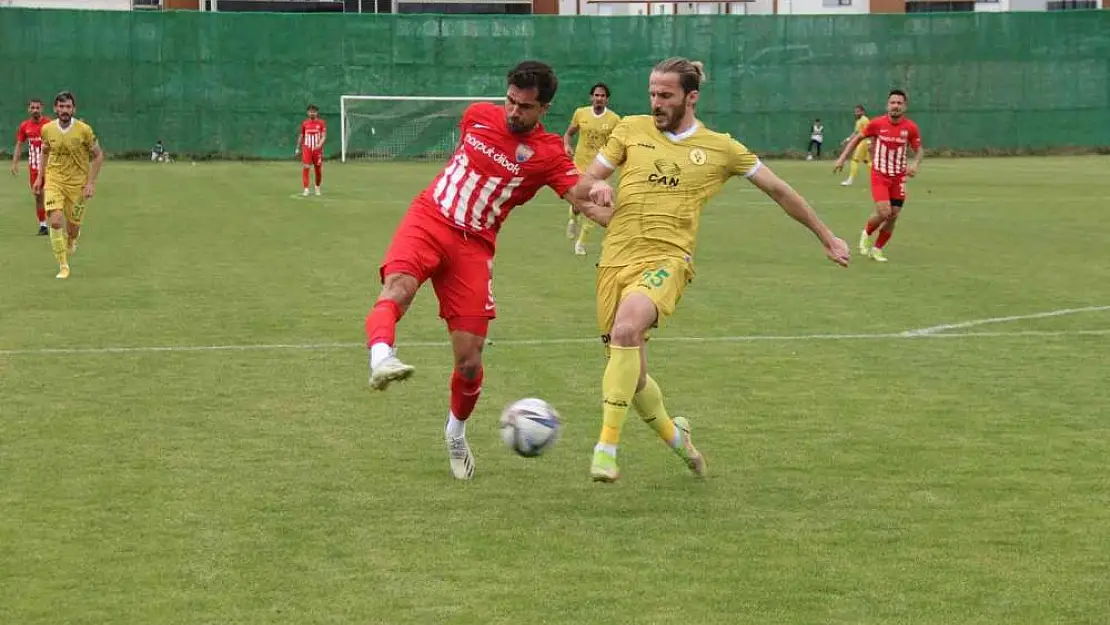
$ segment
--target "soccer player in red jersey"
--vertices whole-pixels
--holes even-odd
[[[43,236],[48,234],[43,193],[34,193],[34,183],[42,166],[42,149],[41,128],[51,120],[42,114],[43,106],[42,101],[38,99],[31,99],[28,104],[29,118],[21,123],[17,130],[16,141],[12,156],[11,172],[13,176],[18,175],[18,165],[21,154],[23,142],[28,144],[29,183],[32,188],[32,193],[35,199],[36,213],[39,223],[38,235]]]
[[[845,147],[834,167],[834,172],[839,172],[848,158],[860,141],[871,137],[873,145],[871,188],[877,211],[868,220],[859,240],[859,252],[879,262],[887,262],[883,249],[891,237],[898,217],[906,199],[906,178],[917,175],[924,153],[919,128],[914,122],[905,116],[907,97],[904,91],[896,89],[888,93],[887,114],[871,120],[861,132],[854,134]],[[914,151],[913,161],[907,165],[907,149]],[[879,234],[873,246],[870,237],[877,229]]]
[[[315,178],[315,195],[321,195],[323,149],[327,136],[326,122],[319,115],[319,108],[311,103],[307,108],[307,119],[302,121],[295,151],[295,156],[299,153],[302,157],[302,173],[303,195],[309,196],[309,170],[310,166],[314,168]]]
[[[547,132],[540,122],[557,90],[557,79],[551,67],[536,61],[524,61],[508,72],[506,104],[474,103],[466,109],[459,124],[460,138],[454,154],[442,172],[416,197],[395,232],[379,269],[383,288],[366,321],[371,387],[382,391],[392,382],[407,379],[415,369],[396,358],[395,329],[423,282],[430,279],[439,303],[439,315],[447,323],[454,354],[454,367],[450,382],[450,406],[445,433],[451,471],[457,479],[471,479],[475,464],[465,438],[465,423],[479,399],[483,379],[482,350],[490,321],[496,316],[492,273],[497,233],[512,210],[528,201],[545,185],[588,217],[605,226],[612,209],[602,209],[588,201],[589,185],[579,184],[580,173],[565,152],[561,135]]]

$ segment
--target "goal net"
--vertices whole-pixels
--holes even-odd
[[[477,101],[503,102],[504,97],[381,96],[358,95],[342,95],[341,100],[341,160],[372,160],[379,161],[402,160],[446,160],[454,150],[459,139],[458,123],[466,107]]]

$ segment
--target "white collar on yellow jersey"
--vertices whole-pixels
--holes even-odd
[[[664,131],[662,134],[670,140],[676,143],[681,141],[695,133],[700,127],[700,123],[696,121],[689,129],[678,134],[673,133],[669,131]]]

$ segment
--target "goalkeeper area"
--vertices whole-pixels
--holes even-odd
[[[478,101],[504,102],[505,96],[477,97],[344,95],[340,100],[341,130],[341,160],[394,161],[445,161],[453,152],[459,140],[458,124],[464,110],[470,105]]]
[[[567,206],[546,189],[510,217],[499,238],[495,286],[499,313],[486,350],[484,392],[466,431],[477,461],[474,481],[460,484],[449,475],[443,437],[452,362],[448,338],[427,284],[398,327],[399,348],[416,377],[381,394],[368,390],[364,317],[378,294],[380,257],[409,202],[443,164],[356,163],[328,168],[324,196],[300,198],[299,162],[106,163],[68,280],[59,282],[48,242],[38,236],[24,176],[0,178],[0,552],[0,604],[4,625],[55,625],[61,623],[320,625],[337,623],[582,624],[964,625],[1105,623],[1110,555],[1110,502],[1107,362],[1110,351],[1110,230],[1104,226],[1110,187],[1110,157],[926,159],[882,264],[855,255],[855,240],[873,205],[866,184],[841,188],[829,162],[769,161],[853,247],[853,264],[842,270],[825,260],[817,240],[750,184],[730,182],[703,214],[695,280],[648,348],[670,412],[689,418],[711,476],[698,482],[633,413],[623,428],[620,483],[591,484],[587,470],[601,424],[600,384],[605,360],[595,321],[596,230],[586,259],[575,257],[564,233]],[[503,406],[528,395],[545,398],[564,416],[560,442],[539,460],[516,457],[500,441],[496,419]]]

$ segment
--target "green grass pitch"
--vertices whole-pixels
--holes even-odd
[[[982,625],[1104,624],[1110,613],[1110,384],[1110,296],[1109,159],[1076,158],[926,160],[882,265],[857,256],[846,270],[824,260],[818,241],[748,184],[734,180],[703,214],[695,283],[648,351],[672,413],[689,416],[712,476],[697,482],[632,414],[624,431],[619,484],[588,482],[590,452],[600,426],[600,380],[604,365],[591,297],[598,236],[587,259],[575,258],[564,235],[565,207],[548,191],[514,213],[503,231],[494,274],[500,312],[486,354],[486,389],[468,430],[478,467],[472,484],[451,480],[442,441],[451,357],[429,288],[399,327],[400,352],[418,376],[382,395],[367,389],[363,319],[377,292],[377,262],[409,199],[436,174],[434,165],[327,163],[323,198],[301,198],[298,163],[106,163],[69,281],[59,281],[46,237],[38,237],[24,176],[0,182],[0,621],[9,625],[436,623]],[[829,163],[772,162],[853,248],[871,204],[865,183],[843,189]],[[538,460],[514,457],[498,439],[496,419],[503,405],[524,396],[543,396],[561,411],[565,424],[559,444]]]

